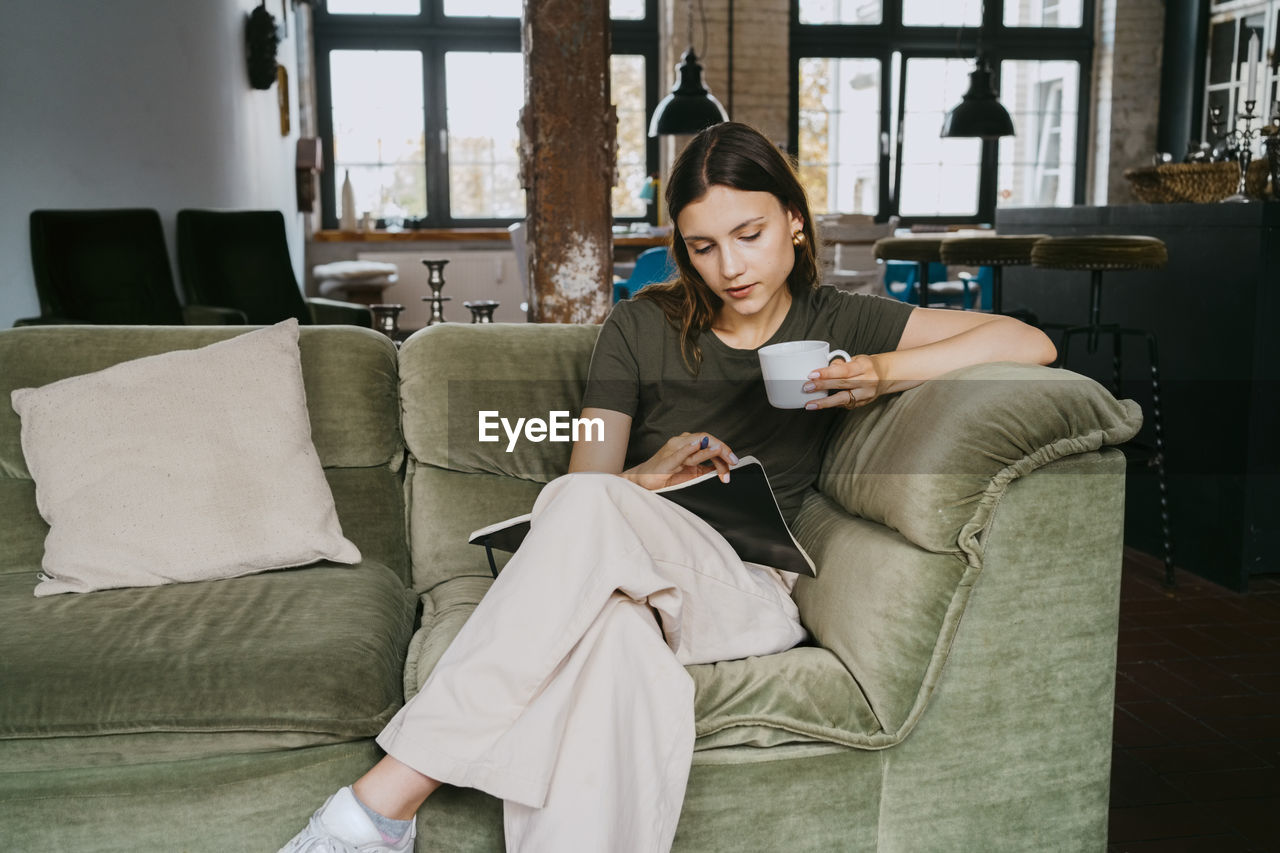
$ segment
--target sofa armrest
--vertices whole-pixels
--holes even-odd
[[[921,827],[947,827],[946,848],[960,850],[1020,851],[1030,849],[1102,850],[1106,847],[1123,531],[1125,460],[1119,450],[1107,449],[1064,458],[1011,483],[990,523],[982,567],[944,656],[924,678],[914,731],[889,753],[877,831],[883,849],[918,849]]]
[[[187,305],[182,308],[184,320],[187,325],[210,325],[214,326],[227,325],[242,325],[247,324],[247,317],[244,312],[236,309],[204,305]]]
[[[320,325],[355,325],[372,329],[372,312],[368,307],[363,305],[318,297],[307,298],[313,321]]]
[[[1099,471],[1101,447],[1130,439],[1141,426],[1141,412],[1133,401],[1117,401],[1095,381],[1064,371],[1017,364],[990,364],[960,370],[850,414],[832,438],[819,477],[819,493],[807,499],[796,520],[795,533],[818,565],[817,579],[800,578],[794,593],[805,625],[820,644],[836,654],[857,680],[888,737],[902,737],[918,718],[985,561],[995,512],[1012,486],[1046,467],[1074,463]],[[1110,530],[1119,523],[1082,506],[1083,480],[1047,478],[1063,487],[1046,504],[1049,510],[1041,526],[1012,532],[1028,540],[1029,553],[1038,561],[1059,557],[1035,549],[1061,533],[1053,526],[1074,512],[1096,527]],[[1093,477],[1122,494],[1124,479]]]

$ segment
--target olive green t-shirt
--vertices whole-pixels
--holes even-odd
[[[823,444],[842,409],[816,411],[775,409],[767,400],[756,349],[733,349],[708,330],[698,337],[703,357],[696,377],[687,368],[680,352],[679,335],[654,301],[638,298],[618,303],[603,326],[593,352],[583,405],[626,413],[633,418],[625,465],[629,468],[651,457],[668,439],[681,433],[705,431],[727,443],[738,456],[754,455],[762,462],[785,518],[790,522],[817,476]],[[794,299],[781,326],[765,345],[794,340],[822,340],[853,355],[894,351],[913,307],[893,299],[863,294],[850,294],[825,285]]]

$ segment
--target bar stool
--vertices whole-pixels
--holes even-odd
[[[918,272],[916,286],[916,305],[923,307],[929,306],[929,263],[934,262],[941,262],[940,248],[943,241],[943,237],[916,237],[888,237],[877,240],[873,248],[875,259],[882,261],[896,260],[917,262]]]
[[[1091,272],[1089,319],[1087,325],[1067,326],[1063,331],[1059,364],[1065,367],[1068,363],[1071,339],[1078,335],[1085,335],[1089,353],[1097,352],[1099,336],[1106,334],[1112,337],[1112,391],[1119,395],[1123,364],[1123,339],[1130,336],[1145,339],[1148,350],[1152,392],[1152,421],[1154,433],[1154,447],[1148,464],[1156,469],[1159,493],[1160,517],[1166,586],[1174,583],[1173,547],[1170,524],[1157,344],[1156,336],[1148,330],[1125,328],[1115,323],[1102,323],[1101,315],[1102,277],[1104,271],[1114,271],[1163,268],[1169,259],[1164,241],[1149,236],[1083,236],[1078,237],[1047,237],[1035,242],[1031,252],[1031,262],[1035,267],[1066,270],[1087,270]]]
[[[1047,235],[984,235],[967,237],[955,237],[944,239],[940,247],[941,261],[947,265],[976,266],[992,267],[992,314],[1004,314],[1002,302],[1002,269],[1006,266],[1030,265],[1033,245]],[[1034,325],[1035,318],[1025,311],[1015,312],[1024,319],[1030,319]]]

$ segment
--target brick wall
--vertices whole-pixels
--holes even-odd
[[[1128,182],[1123,176],[1124,169],[1150,164],[1156,148],[1164,19],[1164,3],[1160,0],[1100,0],[1094,69],[1093,151],[1089,203],[1099,205],[1136,203]]]
[[[693,45],[704,68],[707,87],[729,112],[731,119],[750,124],[784,147],[788,141],[789,21],[789,0],[736,0],[733,5],[733,75],[731,84],[728,72],[730,0],[704,0],[705,30],[696,0],[660,1],[660,35],[666,52],[660,59],[660,86],[664,97],[675,78],[675,67],[688,44],[688,10],[691,4],[694,12]],[[662,174],[666,174],[672,160],[688,139],[669,137],[662,147]]]

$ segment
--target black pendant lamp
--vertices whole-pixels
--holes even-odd
[[[1013,123],[1009,113],[997,98],[993,87],[991,70],[980,53],[976,61],[976,68],[971,72],[968,91],[963,95],[962,102],[947,114],[940,135],[945,138],[980,138],[988,140],[1015,135]]]
[[[728,120],[728,115],[721,103],[707,90],[704,80],[703,69],[692,46],[693,36],[693,6],[690,0],[688,7],[688,39],[689,45],[677,66],[677,80],[671,91],[658,105],[651,120],[648,133],[651,138],[660,135],[680,134],[685,135],[694,134],[712,125]]]

